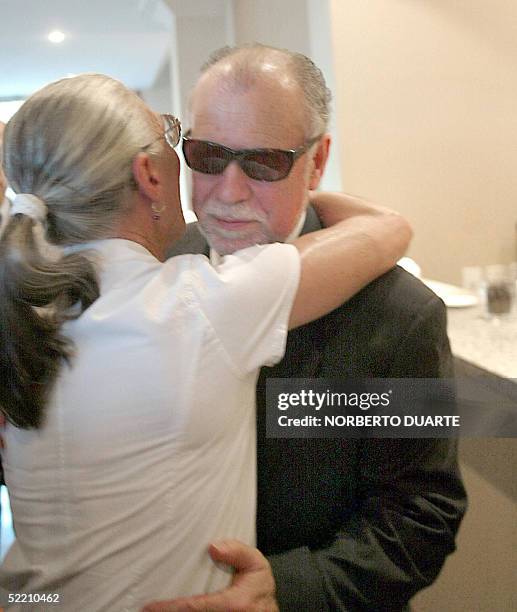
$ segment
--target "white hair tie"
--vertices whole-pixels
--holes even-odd
[[[11,216],[18,214],[24,214],[36,221],[42,222],[47,218],[48,209],[44,201],[40,198],[32,194],[17,194],[12,203],[10,212]]]

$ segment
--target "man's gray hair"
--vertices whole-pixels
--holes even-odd
[[[225,46],[213,52],[201,68],[202,74],[208,71],[221,61],[232,58],[232,64],[234,69],[233,78],[240,83],[251,84],[255,82],[254,77],[264,60],[282,62],[288,70],[291,76],[301,89],[304,98],[309,128],[307,135],[308,138],[327,131],[330,113],[331,92],[328,88],[321,70],[316,66],[312,60],[303,54],[258,43],[253,43],[234,46]]]

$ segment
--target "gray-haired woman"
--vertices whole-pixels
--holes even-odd
[[[8,421],[3,457],[17,537],[0,571],[1,584],[8,592],[19,594],[18,603],[41,610],[53,596],[67,610],[137,610],[148,600],[211,591],[227,585],[230,576],[212,563],[207,553],[207,543],[226,536],[254,544],[255,480],[254,388],[259,368],[282,358],[287,329],[325,314],[395,263],[409,242],[410,230],[399,216],[358,204],[343,205],[338,196],[322,195],[317,204],[323,217],[335,225],[287,245],[256,246],[227,257],[214,268],[205,256],[183,256],[164,261],[167,251],[184,230],[179,194],[179,161],[174,149],[180,138],[180,123],[169,115],[162,121],[119,82],[103,75],[84,75],[52,83],[32,96],[5,127],[4,166],[9,183],[17,194],[0,242],[0,406]]]

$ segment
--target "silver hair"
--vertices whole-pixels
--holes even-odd
[[[272,61],[285,66],[289,71],[291,76],[301,89],[305,103],[308,125],[306,136],[309,138],[325,132],[328,128],[331,110],[330,106],[332,95],[326,84],[322,71],[317,67],[311,59],[303,54],[258,43],[252,43],[234,46],[225,46],[213,52],[201,68],[202,73],[207,72],[220,62],[231,58],[233,71],[232,76],[237,82],[248,86],[255,83],[255,76],[264,61]]]
[[[48,207],[48,239],[57,244],[73,244],[103,237],[109,232],[132,184],[131,160],[156,134],[156,125],[142,100],[119,81],[101,74],[85,74],[76,77],[59,80],[38,91],[26,101],[6,126],[4,138],[4,168],[10,185],[16,193],[31,193],[41,198]]]
[[[15,192],[36,195],[48,208],[47,217],[42,223],[25,214],[13,214],[0,236],[0,410],[19,427],[37,427],[42,423],[44,405],[51,385],[60,367],[72,354],[71,344],[61,333],[62,322],[77,316],[99,296],[99,289],[94,265],[88,256],[79,252],[66,253],[55,247],[86,242],[108,236],[118,217],[128,205],[134,184],[132,177],[132,159],[159,134],[159,125],[142,101],[121,83],[104,75],[88,74],[58,81],[43,88],[29,98],[7,124],[4,135],[3,160],[8,181]]]

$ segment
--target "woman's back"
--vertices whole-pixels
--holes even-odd
[[[11,492],[17,539],[2,568],[3,584],[12,592],[58,592],[67,609],[101,610],[136,609],[152,599],[216,590],[228,583],[229,574],[214,565],[207,553],[207,543],[228,536],[253,545],[255,506],[255,437],[254,386],[259,363],[275,361],[282,355],[289,309],[298,281],[298,259],[294,247],[278,245],[248,249],[242,256],[233,256],[217,273],[203,256],[182,256],[161,264],[141,246],[121,239],[96,242],[105,263],[100,279],[101,295],[78,319],[67,324],[63,330],[77,348],[71,367],[63,366],[45,412],[46,419],[41,430],[7,429],[4,465]]]

